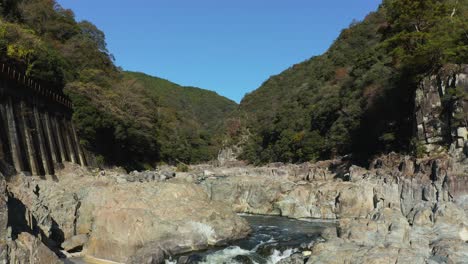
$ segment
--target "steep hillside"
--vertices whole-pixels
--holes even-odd
[[[411,151],[413,132],[414,91],[422,77],[436,73],[443,65],[450,63],[460,64],[468,62],[467,54],[468,44],[468,22],[468,1],[435,1],[386,0],[376,12],[370,14],[361,22],[352,24],[348,29],[343,30],[339,37],[326,53],[293,66],[280,74],[269,79],[257,90],[246,96],[241,103],[241,110],[247,113],[247,121],[251,136],[244,150],[243,158],[258,163],[276,161],[295,162],[328,158],[338,155],[352,154],[356,158],[366,159],[370,155],[384,151]]]
[[[236,103],[211,91],[201,89],[192,87],[183,87],[166,80],[141,73],[131,72],[125,72],[125,82],[131,83],[133,88],[141,89],[157,102],[158,124],[158,141],[160,145],[160,151],[161,159],[165,161],[176,162],[179,160],[187,163],[205,161],[215,158],[221,145],[221,127],[224,119],[238,107]]]
[[[183,88],[170,82],[136,73],[124,73],[115,66],[112,54],[107,50],[104,33],[88,21],[76,21],[72,11],[63,8],[52,0],[6,0],[0,2],[0,62],[8,64],[44,85],[51,86],[65,90],[74,103],[74,120],[83,145],[97,156],[96,163],[101,164],[105,163],[122,165],[130,169],[151,166],[160,161],[169,162],[197,162],[209,160],[215,156],[219,147],[219,141],[216,130],[218,122],[223,119],[224,115],[236,107],[236,103],[210,92],[195,88]]]
[[[152,94],[159,98],[160,107],[172,108],[180,113],[184,113],[194,119],[198,121],[203,128],[209,129],[213,128],[229,114],[237,108],[237,104],[233,101],[219,95],[215,92],[193,87],[184,87],[163,79],[136,72],[126,72],[125,74],[127,79],[134,79],[144,87]]]

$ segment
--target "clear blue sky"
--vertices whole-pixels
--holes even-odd
[[[348,26],[353,19],[362,20],[368,12],[376,10],[382,0],[190,0],[57,0],[61,5],[74,11],[78,20],[89,20],[105,32],[109,50],[113,53],[116,59],[116,64],[126,70],[139,71],[166,79],[185,86],[194,86],[211,90],[239,102],[245,94],[259,87],[269,76],[277,74],[294,64],[323,53],[337,37],[342,29]]]

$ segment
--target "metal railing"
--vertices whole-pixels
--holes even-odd
[[[26,76],[26,74],[23,74],[12,67],[9,66],[2,63],[1,68],[1,74],[11,80],[15,81],[24,86],[28,88],[33,90],[38,95],[46,97],[67,108],[72,109],[73,105],[71,101],[64,95],[56,92],[48,88],[43,87],[41,84]]]

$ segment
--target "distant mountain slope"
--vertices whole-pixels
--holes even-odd
[[[344,30],[326,53],[300,63],[269,79],[257,90],[245,96],[240,105],[240,109],[247,115],[247,126],[250,131],[250,139],[244,148],[243,158],[258,163],[275,161],[296,162],[328,158],[338,155],[352,154],[356,157],[365,158],[369,155],[383,151],[410,151],[414,128],[412,120],[414,93],[417,84],[421,78],[438,71],[445,63],[466,63],[468,50],[468,13],[468,1],[404,0],[385,0],[378,11],[371,13],[361,22],[352,24],[349,28]]]
[[[143,166],[154,165],[155,162],[183,163],[196,163],[211,160],[215,158],[222,145],[222,126],[225,118],[239,107],[236,103],[211,91],[190,87],[184,87],[163,79],[136,72],[122,72],[119,77],[118,82],[107,88],[103,88],[74,82],[67,85],[67,91],[72,97],[75,107],[74,119],[81,129],[85,139],[90,138],[88,145],[97,153],[101,153],[107,160],[124,164],[128,162],[127,167],[141,168]]]
[[[239,107],[236,103],[211,91],[192,87],[184,87],[163,79],[136,72],[125,72],[123,82],[127,84],[128,93],[134,90],[141,90],[156,102],[157,108],[157,140],[160,147],[159,150],[160,159],[167,162],[180,162],[193,163],[210,160],[215,158],[221,146],[222,136],[222,132],[221,128],[224,120],[231,113]]]
[[[230,113],[238,107],[237,103],[229,99],[219,95],[215,92],[194,87],[183,87],[164,79],[147,75],[143,73],[133,72],[125,72],[125,77],[129,79],[133,79],[147,89],[148,93],[157,97],[161,107],[170,108],[174,109],[180,113],[184,113],[188,117],[195,119],[204,129],[213,129]]]

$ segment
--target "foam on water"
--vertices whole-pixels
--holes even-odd
[[[207,256],[205,261],[200,264],[217,264],[221,263],[230,264],[238,264],[238,262],[233,259],[237,256],[247,256],[254,253],[254,251],[245,250],[237,246],[232,246],[219,251]],[[290,256],[298,250],[296,249],[288,249],[282,252],[278,250],[274,250],[271,256],[267,260],[266,264],[276,264],[281,260],[286,258]],[[176,264],[176,262],[166,262],[166,264]],[[252,262],[258,264],[258,263],[254,261]]]
[[[240,259],[235,260],[237,256],[248,257],[253,263],[260,264],[275,264],[284,259],[289,257],[293,254],[302,250],[311,242],[320,239],[319,233],[326,227],[334,226],[334,223],[311,222],[304,222],[280,217],[258,216],[244,216],[251,226],[253,230],[251,235],[243,239],[234,242],[229,246],[225,248],[213,248],[201,251],[185,254],[184,256],[194,255],[198,258],[203,260],[202,264],[239,264]],[[212,233],[210,228],[206,226],[198,224],[194,224],[197,230],[207,238],[211,237]],[[175,258],[166,261],[165,264],[177,264],[177,259],[181,256],[175,256]]]
[[[245,250],[237,246],[231,246],[215,253],[207,256],[205,261],[200,263],[203,264],[215,264],[224,263],[235,264],[239,263],[233,260],[232,259],[237,256],[243,256],[248,255],[252,252],[248,250]]]
[[[258,250],[258,248],[264,245],[269,244],[275,243],[277,241],[273,238],[271,238],[267,241],[262,241],[253,248],[252,251],[254,251],[254,252]]]
[[[281,260],[290,257],[293,253],[297,252],[297,249],[288,249],[283,252],[279,251],[275,249],[273,253],[269,258],[267,262],[267,264],[275,264],[279,262]]]

